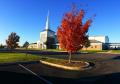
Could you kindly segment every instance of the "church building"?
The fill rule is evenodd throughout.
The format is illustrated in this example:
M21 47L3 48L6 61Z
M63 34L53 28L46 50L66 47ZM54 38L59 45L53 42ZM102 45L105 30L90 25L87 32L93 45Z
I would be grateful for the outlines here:
M35 44L34 42L34 47L32 47L32 48L46 49L51 49L56 48L57 39L54 31L53 32L50 28L50 26L49 13L48 11L48 13L46 23L44 30L40 32L40 41L37 42L36 45L36 47ZM27 47L30 48L31 48L30 45L31 47L33 44L31 44Z
M45 49L54 48L54 46L56 42L56 37L55 32L50 29L50 24L49 15L49 11L48 14L46 22L45 29L41 32L40 33L40 43L39 44L41 49Z
M49 12L48 13L46 23L44 30L40 32L40 40L35 43L30 44L28 47L28 48L43 49L54 49L59 48L59 44L57 40L57 37L54 31L52 31L50 27ZM100 50L107 49L109 41L109 40L108 36L91 36L90 38L89 36L90 43L90 47L88 47L87 50ZM85 50L86 48L83 47L83 50Z

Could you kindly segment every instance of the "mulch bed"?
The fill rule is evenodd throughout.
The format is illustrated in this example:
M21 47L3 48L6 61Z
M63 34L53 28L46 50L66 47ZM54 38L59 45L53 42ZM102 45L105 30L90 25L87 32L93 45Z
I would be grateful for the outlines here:
M81 61L71 61L71 63L66 62L62 65L68 66L75 67L81 67L86 65L86 63Z

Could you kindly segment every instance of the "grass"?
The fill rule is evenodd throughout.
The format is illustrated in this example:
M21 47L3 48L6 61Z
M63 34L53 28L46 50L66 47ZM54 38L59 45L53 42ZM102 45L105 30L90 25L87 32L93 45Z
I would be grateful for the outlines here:
M75 67L75 65L80 66L82 65L80 64L84 64L82 62L84 61L79 61L79 65L78 63L74 64L76 63L72 63L73 61L73 59L70 65L69 65L68 60L63 59L59 59L45 56L46 55L42 56L41 56L29 54L26 55L25 53L0 53L0 63L4 63L17 62L22 62L33 61L37 61L42 60L48 62L57 64L70 66L74 65Z
M60 63L68 61L63 59L58 59L44 56L41 56L29 54L26 55L25 53L0 53L0 63L4 63L17 62L23 62L32 61L36 61L43 60L48 62L57 63L59 62Z
M104 52L108 52L110 50L81 50L78 52L82 52L85 53L83 52L91 53L95 53Z
M111 50L112 53L120 53L120 50Z
M59 49L39 49L33 48L29 48L26 50L38 50L43 51L47 51L58 52L63 51L65 50ZM25 48L17 48L16 49L21 50L25 50L27 49Z
M53 63L62 64L60 63L68 62L68 60L60 59L47 57L43 57L42 60L45 61Z
M82 53L86 52L89 53L93 53L104 52L108 52L110 50L80 50L77 52L82 52ZM36 50L45 51L58 52L64 52L66 50L60 49L26 49L29 50ZM19 50L27 50L24 48L16 48Z
M41 59L41 57L39 56L28 54L27 55L24 53L0 53L0 63L8 62L6 63L11 62L20 62L23 61L21 62L26 61L36 61Z
M47 51L58 52L65 51L61 49L42 49L42 51Z
M42 55L37 56L39 55L27 54L27 55L24 53L19 53L15 52L17 53L0 53L0 63L4 63L15 62L21 62L32 61L36 61L43 60L54 63L63 63L69 60L64 60L67 59L66 55L50 55L52 56L48 55L51 57L49 57L45 55L40 56ZM106 52L109 50L88 50L86 51L84 50L79 51L82 52L95 53L102 52ZM112 52L119 53L120 53L120 50L112 50ZM60 59L54 58L54 56L62 58L66 58L64 59ZM57 51L59 50L55 50L53 51Z

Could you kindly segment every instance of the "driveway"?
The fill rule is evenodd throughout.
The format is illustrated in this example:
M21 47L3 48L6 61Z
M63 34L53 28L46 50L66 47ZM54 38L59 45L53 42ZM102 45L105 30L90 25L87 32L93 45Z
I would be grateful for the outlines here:
M120 84L120 54L77 54L76 56L75 54L73 58L72 56L72 60L85 60L93 62L95 65L90 69L83 71L70 71L64 70L57 68L56 68L41 64L42 63L32 64L24 64L22 65L34 72L38 75L53 83L54 84ZM14 66L4 66L0 67L0 71L14 72L16 73L27 74L31 74L20 67L16 65L12 65ZM67 59L67 56L65 55L62 56L58 55L57 56L51 55L47 55L48 57L61 58Z

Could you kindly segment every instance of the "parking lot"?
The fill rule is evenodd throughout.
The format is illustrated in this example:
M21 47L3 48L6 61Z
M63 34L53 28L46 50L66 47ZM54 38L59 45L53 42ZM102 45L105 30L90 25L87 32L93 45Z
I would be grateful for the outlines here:
M90 69L83 71L72 71L64 70L57 68L48 66L37 62L38 63L33 63L21 64L23 66L20 66L20 64L15 64L11 65L0 66L0 81L6 83L8 82L14 84L23 84L27 83L32 84L46 84L46 82L47 80L47 83L60 84L97 84L95 83L104 84L119 84L120 82L120 55L118 54L80 54L78 57L78 55L71 58L74 60L88 60L94 63L95 65ZM59 57L60 56L56 57L59 58ZM41 79L42 77L43 79L43 80ZM50 57L49 54L48 56Z

